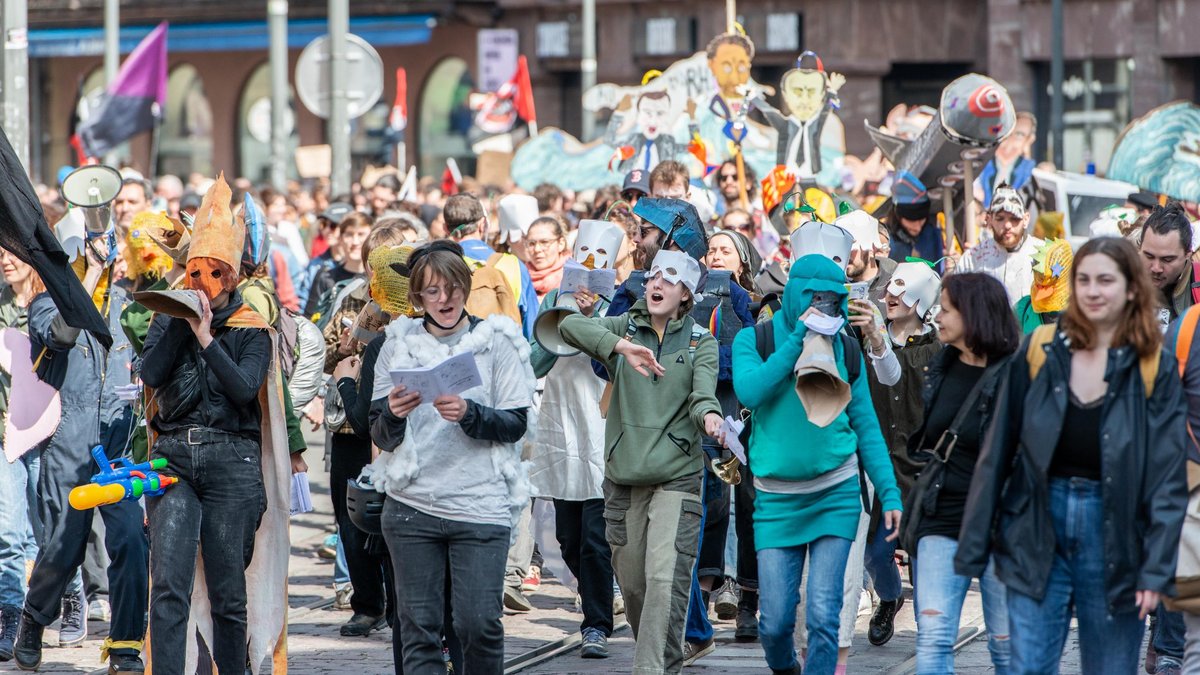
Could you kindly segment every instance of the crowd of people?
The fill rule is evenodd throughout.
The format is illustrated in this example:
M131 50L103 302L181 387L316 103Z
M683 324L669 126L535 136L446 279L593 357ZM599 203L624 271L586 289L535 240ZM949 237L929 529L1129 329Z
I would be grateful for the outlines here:
M390 629L396 673L500 673L504 667L503 612L529 612L551 558L578 589L582 658L606 658L615 615L624 614L635 636L634 673L675 673L714 650L713 621L732 621L737 641L758 641L774 673L844 673L858 613L870 612L869 643L887 644L901 610L916 616L916 672L951 673L964 600L978 580L992 665L1002 673L1056 673L1074 615L1084 673L1134 673L1149 616L1148 673L1200 672L1200 615L1175 561L1200 532L1185 514L1200 452L1200 360L1189 361L1200 311L1190 205L1131 196L1141 215L1077 248L1042 222L1019 169L993 166L978 202L982 231L973 247L958 244L917 176L894 175L881 220L858 205L863 198L769 177L761 184L731 160L702 180L667 159L590 195L543 185L531 192L425 180L406 190L395 173L373 173L343 196L319 184L260 189L243 179L162 176L152 183L129 169L113 206L114 238L90 238L72 266L110 328L112 347L67 324L33 267L1 252L0 326L28 334L38 378L58 389L63 407L56 433L0 470L0 660L37 670L46 626L60 620L60 646L82 643L90 619L111 622L103 651L111 672L187 673L202 658L224 673L256 668L280 635L279 561L287 559L288 472L307 472L303 423L323 428L337 534L322 546L335 561L335 606L352 611L339 633L350 638ZM161 495L78 511L67 494L97 471L88 452L96 444L116 458L163 459L178 482ZM396 384L395 373L433 367L465 354L476 376L463 391L433 393ZM198 309L179 315L147 300L172 289L194 292ZM48 224L72 217L55 187L38 187ZM555 541L538 540L533 505L553 510ZM0 404L21 395L5 376Z

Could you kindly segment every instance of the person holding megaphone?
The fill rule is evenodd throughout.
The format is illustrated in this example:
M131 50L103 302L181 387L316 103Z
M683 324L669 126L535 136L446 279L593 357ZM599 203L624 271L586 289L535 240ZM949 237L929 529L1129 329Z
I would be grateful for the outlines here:
M545 378L535 442L532 446L530 478L534 496L554 499L556 534L566 564L577 580L584 617L580 627L583 637L581 655L585 658L604 658L608 656L607 639L613 629L613 575L611 551L605 537L603 490L604 468L604 421L599 405L606 384L590 370L590 358L564 342L557 329L563 320L572 315L587 317L602 315L609 301L585 289L568 293L565 288L548 289L541 303L531 345L531 362L536 377ZM580 223L572 255L573 260L588 269L613 269L625 234L620 225L600 220L584 220ZM530 242L535 241L536 226L530 228Z

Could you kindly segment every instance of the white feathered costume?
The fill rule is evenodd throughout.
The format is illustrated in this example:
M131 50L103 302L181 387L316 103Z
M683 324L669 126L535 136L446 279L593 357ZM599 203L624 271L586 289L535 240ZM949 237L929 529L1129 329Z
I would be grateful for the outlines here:
M404 440L393 452L383 452L369 469L375 488L392 498L433 515L446 512L471 513L474 521L513 527L531 497L526 465L521 461L523 442L501 443L471 439L463 433L458 424L444 420L429 402L424 402L410 413ZM487 407L499 409L528 408L527 429L537 429L533 399L536 382L529 362L530 348L516 324L507 317L496 315L483 320L451 346L428 333L422 321L404 317L397 318L386 328L387 339L378 356L372 400L385 398L393 387L390 371L435 366L450 357L465 352L473 352L483 385L462 392L459 396Z

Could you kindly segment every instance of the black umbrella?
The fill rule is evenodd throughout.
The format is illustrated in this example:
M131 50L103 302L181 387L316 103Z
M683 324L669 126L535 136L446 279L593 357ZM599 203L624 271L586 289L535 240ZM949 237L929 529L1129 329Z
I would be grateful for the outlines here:
M5 133L0 128L0 168L3 172L0 182L0 246L31 266L37 271L67 325L91 332L106 347L111 347L112 339L105 322L70 266L69 259L47 223L38 198Z

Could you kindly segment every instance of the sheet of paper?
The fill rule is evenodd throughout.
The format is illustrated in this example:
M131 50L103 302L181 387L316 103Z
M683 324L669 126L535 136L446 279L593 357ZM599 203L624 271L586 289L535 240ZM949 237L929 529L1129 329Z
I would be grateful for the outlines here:
M731 416L727 416L722 423L721 429L724 434L724 442L726 446L743 465L748 464L745 450L741 443L739 438L744 428L744 422Z
M593 294L608 296L616 286L616 271L609 269L602 269L590 270L570 258L564 266L562 281L560 285L560 293L562 294L585 290Z
M482 380L472 352L464 352L449 358L433 367L405 370L394 370L390 371L394 386L404 386L409 391L420 392L423 403L430 403L440 395L458 395L472 388L482 385Z
M292 474L291 489L291 500L290 515L294 516L301 513L311 512L313 508L308 478L306 472Z

